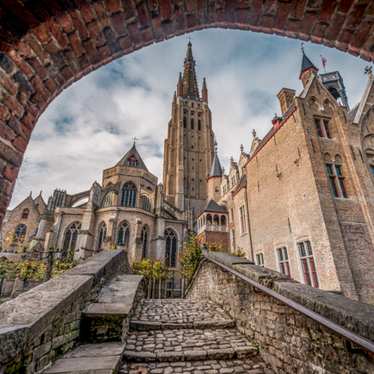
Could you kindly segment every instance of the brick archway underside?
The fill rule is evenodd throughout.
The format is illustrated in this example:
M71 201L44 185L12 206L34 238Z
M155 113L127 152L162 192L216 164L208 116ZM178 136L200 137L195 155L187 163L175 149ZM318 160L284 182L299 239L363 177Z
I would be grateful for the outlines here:
M38 118L48 105L63 89L86 74L116 58L152 43L184 33L210 27L234 28L276 34L325 44L372 61L374 54L374 2L369 0L135 0L2 0L0 4L0 225L6 211L29 138Z

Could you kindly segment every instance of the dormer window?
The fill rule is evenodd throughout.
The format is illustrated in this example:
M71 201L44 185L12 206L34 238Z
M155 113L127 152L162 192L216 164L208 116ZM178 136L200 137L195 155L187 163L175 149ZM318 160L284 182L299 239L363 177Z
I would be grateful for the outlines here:
M134 155L131 155L127 160L127 166L132 167L138 167L138 161Z

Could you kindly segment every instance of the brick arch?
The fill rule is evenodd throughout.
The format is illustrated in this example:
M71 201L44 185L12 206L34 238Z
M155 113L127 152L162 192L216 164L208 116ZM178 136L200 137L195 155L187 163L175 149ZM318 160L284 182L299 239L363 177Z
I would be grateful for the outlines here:
M36 121L51 101L65 88L93 70L123 55L150 44L177 35L209 27L232 28L277 34L320 43L343 50L368 60L373 60L374 50L373 21L374 3L370 0L187 0L43 0L21 1L3 0L0 7L0 218L1 222L9 202L24 152Z

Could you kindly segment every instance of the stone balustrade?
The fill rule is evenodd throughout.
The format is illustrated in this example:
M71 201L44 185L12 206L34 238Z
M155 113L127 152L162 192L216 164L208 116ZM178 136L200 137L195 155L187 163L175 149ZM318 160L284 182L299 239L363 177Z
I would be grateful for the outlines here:
M312 288L294 281L277 272L255 265L244 259L221 253L204 253L204 258L187 291L187 298L200 300L208 299L218 304L236 321L239 330L259 345L261 356L273 369L276 373L337 373L374 373L374 306L354 301L335 293Z
M47 367L58 357L74 347L79 339L82 312L87 304L95 300L104 282L123 270L128 270L127 257L125 251L104 251L92 257L60 276L42 284L0 305L0 373L21 373L24 368L27 373L38 372Z

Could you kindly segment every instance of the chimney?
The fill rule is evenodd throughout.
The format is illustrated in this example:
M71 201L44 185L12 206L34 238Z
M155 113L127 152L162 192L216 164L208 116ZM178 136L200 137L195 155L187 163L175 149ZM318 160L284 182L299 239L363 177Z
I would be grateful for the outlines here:
M294 100L294 99L296 92L295 90L287 88L282 88L278 94L277 95L279 101L282 114L285 114L290 107Z

